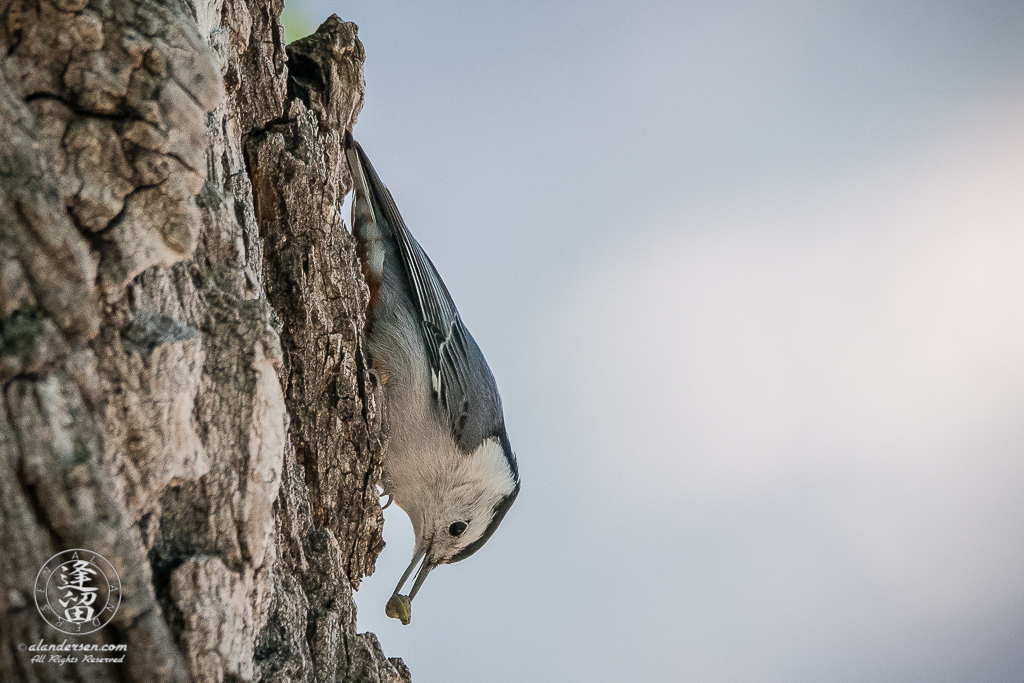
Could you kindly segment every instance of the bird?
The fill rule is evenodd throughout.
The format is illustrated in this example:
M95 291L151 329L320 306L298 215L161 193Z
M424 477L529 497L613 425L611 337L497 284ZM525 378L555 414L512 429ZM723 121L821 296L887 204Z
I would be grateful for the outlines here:
M501 399L493 375L479 347L463 323L450 294L433 263L407 228L391 195L360 146L347 130L343 144L353 180L352 229L369 294L364 335L371 364L383 386L386 406L384 424L388 439L383 458L382 490L410 517L415 537L413 557L388 602L385 612L407 624L411 618L411 603L429 573L438 566L458 562L476 553L493 535L520 492L519 468L506 430ZM407 597L399 593L415 570L415 579Z

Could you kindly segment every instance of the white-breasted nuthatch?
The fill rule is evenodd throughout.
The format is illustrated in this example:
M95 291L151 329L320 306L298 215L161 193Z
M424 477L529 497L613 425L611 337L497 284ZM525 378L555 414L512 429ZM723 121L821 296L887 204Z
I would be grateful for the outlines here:
M391 195L374 170L360 146L346 133L346 154L353 178L352 227L369 292L366 339L373 366L382 379L387 407L385 426L390 439L383 459L385 492L409 515L415 534L414 556L388 603L388 614L408 623L410 604L431 569L470 557L491 537L521 489L517 464L505 428L501 402L494 378L478 346L462 322L447 288L427 255L407 229ZM407 600L398 594L418 564L419 568ZM405 604L395 614L391 604L398 599Z

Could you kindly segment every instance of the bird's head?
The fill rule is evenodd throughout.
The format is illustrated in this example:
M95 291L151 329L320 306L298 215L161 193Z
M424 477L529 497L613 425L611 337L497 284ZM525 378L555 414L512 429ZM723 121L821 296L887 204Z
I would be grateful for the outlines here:
M416 539L413 559L393 593L397 595L415 570L416 574L409 596L410 601L416 595L429 572L439 565L457 562L470 556L482 547L495 531L518 495L520 488L518 470L506 434L487 438L469 455L461 454L449 470L437 473L435 481L424 481L421 494L413 497L420 503L415 508L406 510L412 522Z

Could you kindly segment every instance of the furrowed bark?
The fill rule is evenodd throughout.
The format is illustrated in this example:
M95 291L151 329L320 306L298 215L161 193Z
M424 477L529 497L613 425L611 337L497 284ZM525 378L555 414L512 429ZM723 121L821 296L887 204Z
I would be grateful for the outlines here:
M401 660L385 658L373 634L357 634L352 591L372 569L384 542L376 487L380 474L382 393L364 363L359 340L367 292L339 209L350 182L340 142L362 106L362 48L354 26L332 17L313 35L285 49L278 1L238 0L0 0L0 612L0 681L408 681L411 677ZM50 556L69 548L85 548L108 559L121 579L122 601L111 623L88 636L65 635L44 622L35 604L35 577ZM31 644L127 644L122 663L32 661Z

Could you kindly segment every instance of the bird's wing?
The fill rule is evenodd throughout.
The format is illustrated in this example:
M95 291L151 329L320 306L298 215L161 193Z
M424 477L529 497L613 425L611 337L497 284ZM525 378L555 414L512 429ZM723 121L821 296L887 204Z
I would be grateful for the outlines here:
M426 253L407 229L391 194L381 181L358 143L351 141L356 153L378 221L383 220L393 237L410 284L413 300L418 309L431 375L431 385L436 403L447 418L455 441L469 451L488 435L488 422L501 421L501 411L493 378L475 342L464 325L445 285ZM470 378L481 371L492 386L492 397L481 394ZM362 183L355 183L358 191Z

